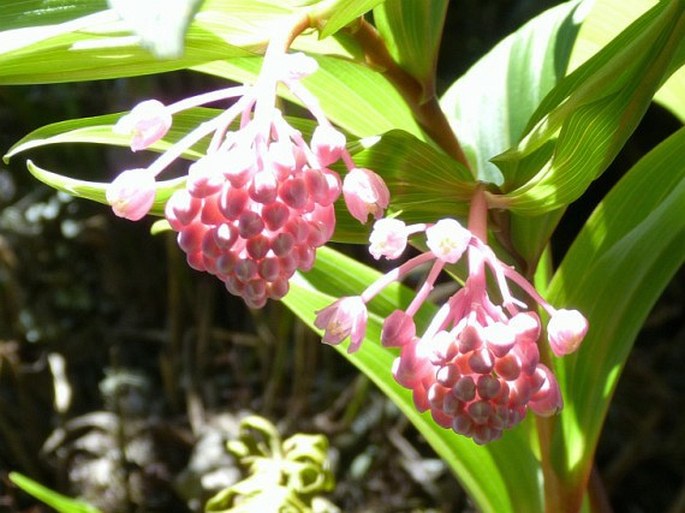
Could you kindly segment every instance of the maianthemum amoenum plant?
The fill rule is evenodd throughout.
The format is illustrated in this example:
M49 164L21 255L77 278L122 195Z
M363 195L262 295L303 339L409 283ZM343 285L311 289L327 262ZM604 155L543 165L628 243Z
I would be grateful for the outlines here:
M16 1L1 11L0 80L4 85L117 78L187 68L235 83L167 105L152 97L127 112L67 121L40 128L9 148L6 159L36 147L57 143L94 142L159 153L145 168L120 170L110 183L87 182L47 171L28 161L28 169L41 181L74 195L109 204L116 215L133 221L159 215L152 232L173 230L191 268L212 274L253 309L279 299L370 378L402 410L450 468L482 512L606 512L599 479L593 471L594 452L611 397L638 330L685 255L685 130L678 131L640 159L598 204L559 265L554 268L549 242L562 215L608 167L654 100L684 120L685 1L570 1L543 13L496 46L437 98L435 71L448 0L230 0L153 2L146 7L122 0L64 0L57 9L49 1ZM329 241L366 244L374 258L399 262L384 275L326 246ZM438 278L459 284L446 298L435 293ZM181 159L185 174L164 180L164 170ZM402 284L409 273L420 283L414 289Z

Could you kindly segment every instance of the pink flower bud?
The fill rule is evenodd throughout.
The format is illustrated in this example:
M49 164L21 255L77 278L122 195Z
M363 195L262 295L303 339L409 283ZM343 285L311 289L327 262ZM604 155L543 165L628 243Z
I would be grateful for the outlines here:
M329 125L320 125L313 131L311 142L311 148L317 158L319 165L325 167L337 161L345 149L346 139L342 133Z
M391 315L386 318L383 324L381 336L381 342L386 347L400 347L405 345L411 341L416 335L416 327L412 317L401 310L395 310Z
M418 338L414 338L411 342L403 346L399 357L395 359L393 364L392 373L396 381L404 387L419 390L422 386L422 381L434 372L434 368L429 359L428 354Z
M576 310L559 309L553 314L547 326L548 339L553 352L558 357L574 352L579 346L586 334L589 326L588 322L582 314Z
M147 148L164 137L170 128L172 123L172 116L163 104L157 100L152 99L144 101L135 106L130 112L118 120L113 129L115 133L128 135L132 135L130 146L133 152Z
M145 169L134 169L125 171L118 175L112 183L107 187L106 194L107 202L111 205L113 210L116 215L133 221L137 221L146 215L152 206L154 201L156 189L155 177Z
M327 307L318 311L314 323L317 328L325 330L323 337L323 342L329 344L336 345L349 336L351 341L348 352L355 352L359 347L365 335L368 315L367 307L360 296L343 297Z
M370 244L369 251L377 261L382 255L388 259L395 259L399 257L407 246L407 232L405 223L397 219L389 218L385 218L379 220L374 223L373 230L369 238Z
M467 248L472 236L470 232L454 219L447 218L441 220L426 230L426 242L428 247L437 258L448 263L454 263L458 261Z
M550 370L542 364L539 364L536 370L536 377L544 379L541 386L532 396L530 401L527 406L536 414L544 417L548 417L557 413L563 406L563 401L558 383Z
M346 175L343 181L343 194L346 205L353 217L362 223L366 223L369 214L371 214L377 219L381 218L389 203L390 195L389 191L384 181L379 175L368 169L360 168L355 168Z

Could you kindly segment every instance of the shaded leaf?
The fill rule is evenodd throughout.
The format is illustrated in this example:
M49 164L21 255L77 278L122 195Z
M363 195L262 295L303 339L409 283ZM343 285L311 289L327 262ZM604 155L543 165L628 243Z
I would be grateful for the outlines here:
M466 216L468 209L468 202L474 192L476 184L471 178L467 168L445 154L411 135L399 130L394 130L384 135L379 141L353 156L358 166L372 169L383 177L391 192L391 207L396 211L402 211L402 219L407 222L434 222L443 217Z
M423 99L426 100L435 94L435 71L444 22L447 10L448 0L434 0L427 2L423 0L386 0L374 9L374 23L394 60L404 69L418 80L423 89Z

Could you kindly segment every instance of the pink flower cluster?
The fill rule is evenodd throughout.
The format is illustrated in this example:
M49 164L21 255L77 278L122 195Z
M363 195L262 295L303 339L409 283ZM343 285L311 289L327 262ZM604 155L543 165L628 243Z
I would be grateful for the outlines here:
M231 107L185 136L148 168L125 171L108 187L107 198L117 215L134 220L140 219L150 210L155 198L155 178L166 166L203 137L213 134L207 153L189 167L185 188L176 191L166 203L165 215L172 229L178 232L178 244L186 254L189 265L197 270L211 273L224 282L228 291L243 298L249 307L260 308L270 299L280 299L287 293L289 280L297 269L308 271L314 263L316 249L331 239L335 226L334 203L342 193L350 213L361 222L366 222L369 214L380 219L389 201L389 192L383 180L373 171L356 167L345 147L345 136L326 119L316 99L298 81L317 69L316 61L302 54L282 54L278 60L267 66L255 85L230 88L201 95L167 106L153 100L143 102L117 123L115 130L132 135L131 147L134 151L147 148L163 137L171 127L171 114L207 102L240 97ZM308 144L301 133L290 125L274 105L278 82L285 84L302 102L318 123ZM348 171L343 180L329 166L342 159Z
M324 331L323 341L334 345L351 336L350 352L358 349L364 337L368 313L365 305L387 285L402 278L418 266L432 262L428 276L407 309L395 311L384 320L380 342L387 347L399 347L401 352L393 364L393 374L398 383L412 391L415 404L420 411L429 411L438 424L471 438L480 445L499 438L504 430L515 426L524 418L528 409L539 415L552 415L563 406L558 384L551 371L541 363L537 344L541 331L539 316L512 295L507 281L515 283L551 315L546 334L554 352L558 357L576 349L587 331L589 323L576 310L557 310L543 300L531 285L513 269L500 261L488 246L453 219L443 219L432 225L419 224L408 226L398 220L384 219L377 222L371 235L371 253L376 257L397 258L406 246L408 235L425 232L428 251L407 261L372 284L360 296L343 298L317 313L315 325ZM426 300L444 266L459 260L468 252L468 277L463 287L440 308L422 334L418 334L414 316ZM487 269L492 274L499 289L500 305L490 296L487 286Z

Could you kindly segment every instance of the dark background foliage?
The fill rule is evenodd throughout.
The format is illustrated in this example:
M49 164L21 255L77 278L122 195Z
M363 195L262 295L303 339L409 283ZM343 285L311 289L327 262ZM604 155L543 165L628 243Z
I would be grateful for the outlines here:
M270 304L262 311L250 311L212 278L187 269L171 235L149 236L149 219L136 224L117 219L104 207L58 194L32 180L18 157L8 166L0 165L0 511L47 511L8 482L7 471L16 470L64 493L81 496L108 512L141 511L197 511L211 492L236 480L240 470L224 450L224 441L235 436L238 419L247 412L256 412L274 420L285 435L300 431L324 432L331 440L338 486L330 498L345 512L474 511L468 500L446 469L397 410L333 350L323 345L279 304ZM681 270L652 312L623 373L597 454L598 466L615 512L677 512L685 510L685 400L685 379L681 370L685 362L685 286ZM0 150L4 151L27 132L52 121L123 110L150 96L169 101L218 85L211 79L183 72L150 77L83 84L0 88ZM451 4L439 66L439 87L443 90L496 42L538 12L558 2L523 0L462 0ZM561 256L596 203L636 160L680 125L668 113L654 106L611 168L564 217L554 241L556 255ZM87 146L50 147L30 154L45 167L83 178L106 180L134 163L130 152Z

